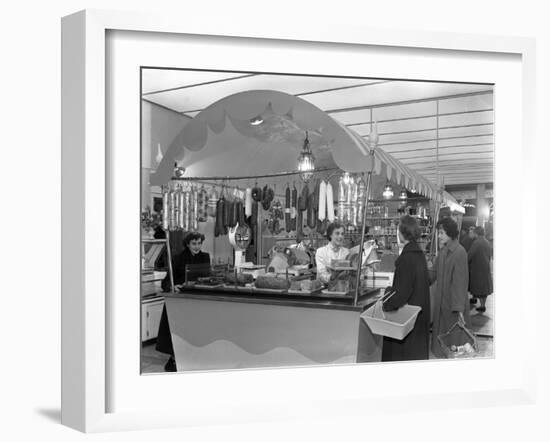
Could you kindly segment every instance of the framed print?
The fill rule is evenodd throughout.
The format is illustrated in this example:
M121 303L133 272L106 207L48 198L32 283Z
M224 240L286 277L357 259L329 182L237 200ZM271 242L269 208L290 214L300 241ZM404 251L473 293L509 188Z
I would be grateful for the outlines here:
M529 207L535 207L536 192L526 194L522 186L507 177L526 174L535 152L532 138L534 86L534 43L529 39L407 32L396 33L368 28L296 29L286 26L220 25L199 20L184 24L170 17L100 11L85 11L63 18L63 153L62 340L63 360L62 423L85 432L230 423L246 423L277 419L361 416L370 413L405 411L413 407L426 409L532 403L536 386L534 371L535 323L529 319L526 306L536 304L535 285L526 257L534 253L533 241L522 241L514 247L514 260L508 259L507 232L514 231L520 236L529 222ZM186 333L208 321L227 322L226 330L235 331L236 318L258 317L265 328L276 313L261 316L259 294L247 316L230 302L216 313L199 307L200 297L187 298L186 311L196 308L181 331L175 330L173 301L184 299L172 290L166 302L179 373L143 372L143 317L141 258L144 208L166 211L160 180L147 196L142 191L144 172L156 160L156 174L165 166L170 174L185 176L201 161L199 141L221 129L219 121L189 131L173 150L162 139L180 136L166 125L144 127L144 94L160 108L173 113L169 97L162 101L143 88L155 82L156 92L170 90L170 75L197 76L189 85L217 85L224 77L270 77L274 85L284 75L309 79L300 87L317 79L338 79L339 83L318 86L324 89L354 90L348 80L413 82L419 87L442 83L456 88L474 85L480 90L454 92L453 98L462 99L490 90L495 120L468 124L492 127L494 168L494 188L462 193L464 204L484 193L489 217L492 205L508 213L509 201L516 201L514 216L494 217L494 286L499 295L495 300L495 343L492 358L356 364L343 352L333 355L330 364L307 364L304 360L321 360L331 342L341 340L347 330L321 329L319 319L312 312L308 341L323 350L314 356L306 347L300 357L277 342L268 349L258 349L236 332L229 347L227 335L210 337L207 342ZM430 195L429 185L395 160L387 175L401 184ZM203 169L200 175L207 186L235 173L227 158ZM250 161L239 160L244 190L261 174L250 172ZM192 352L200 362L183 371L179 351ZM184 109L190 118L200 114L210 103ZM277 364L263 363L257 354L277 353ZM218 259L221 245L213 237L208 253ZM247 353L248 365L231 364L233 355ZM468 103L463 112L478 112L485 103L481 98L478 103ZM286 105L280 97L270 98L274 114ZM475 163L476 179L493 167ZM316 132L310 128L307 136L315 150ZM325 309L321 320L327 325L332 318ZM160 319L162 308L145 312ZM351 101L341 112L351 112L354 106ZM143 152L144 138L150 146L146 156ZM229 254L227 259L236 262L238 255ZM302 118L302 128L313 126ZM147 214L148 231L153 220ZM408 104L419 100L402 98ZM262 91L268 83L257 83ZM155 318L151 330L159 328ZM274 194L285 192L275 186Z

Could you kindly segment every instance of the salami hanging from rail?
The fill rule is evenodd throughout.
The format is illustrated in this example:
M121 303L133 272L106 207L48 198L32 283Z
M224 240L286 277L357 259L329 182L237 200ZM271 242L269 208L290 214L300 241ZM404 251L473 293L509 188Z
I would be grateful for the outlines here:
M289 186L287 184L287 187L285 193L285 207L284 211L285 227L286 232L290 232L291 230L291 208L290 210L291 202L291 191Z

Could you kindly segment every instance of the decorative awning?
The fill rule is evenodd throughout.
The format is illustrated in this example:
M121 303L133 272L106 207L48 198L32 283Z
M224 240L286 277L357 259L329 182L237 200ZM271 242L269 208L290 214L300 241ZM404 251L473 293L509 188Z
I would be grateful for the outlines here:
M225 134L226 130L267 146L284 145L299 146L304 133L308 131L311 145L331 155L335 165L342 170L354 173L372 170L379 175L385 174L387 179L435 200L460 207L451 195L440 191L434 184L390 155L381 148L374 147L374 166L372 163L371 148L368 141L355 132L334 119L314 105L299 97L278 91L268 90L251 90L230 95L212 104L195 116L182 130L169 147L155 174L151 175L151 185L165 184L171 177L175 158L183 158L183 147L187 149L191 155L204 149L210 136ZM250 122L261 116L262 124L255 125Z

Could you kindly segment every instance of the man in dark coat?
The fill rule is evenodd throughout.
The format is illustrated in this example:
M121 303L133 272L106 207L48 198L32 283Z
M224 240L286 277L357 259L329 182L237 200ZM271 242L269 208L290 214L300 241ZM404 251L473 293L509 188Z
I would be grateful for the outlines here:
M439 241L443 246L439 252L432 270L432 281L436 282L434 301L434 314L432 331L431 348L434 355L439 358L447 357L438 340L438 336L447 333L455 323L460 321L465 323L466 327L471 328L471 323L469 313L468 286L468 260L466 250L458 243L458 228L456 223L452 218L448 217L440 220L437 225ZM451 344L461 345L461 342L452 342Z
M481 306L475 309L482 313L486 311L485 307L487 296L493 293L493 285L490 267L490 263L492 255L492 249L489 243L485 237L485 233L483 227L477 226L474 231L475 238L468 253L469 275L469 291L475 299L479 298Z
M205 237L201 233L193 232L187 235L184 239L184 250L173 258L173 271L174 285L185 283L187 265L206 264L210 264L210 255L200 250ZM156 351L171 355L164 367L165 371L177 371L170 329L165 305L161 315L156 345ZM171 288L169 276L168 273L162 282L162 291L169 292Z
M400 239L405 245L400 255L395 262L395 270L392 288L395 292L383 305L384 310L389 311L397 309L408 303L422 308L416 319L413 330L402 340L384 337L382 352L382 361L399 361L424 360L429 358L430 297L429 288L430 284L426 260L424 254L417 243L421 233L417 222L413 217L406 215L401 218L399 226Z

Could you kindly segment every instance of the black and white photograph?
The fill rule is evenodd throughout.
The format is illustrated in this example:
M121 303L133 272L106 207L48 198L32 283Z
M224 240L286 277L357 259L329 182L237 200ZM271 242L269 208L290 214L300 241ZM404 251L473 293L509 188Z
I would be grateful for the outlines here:
M493 288L493 223L497 216L493 202L495 167L495 84L293 74L286 72L245 72L145 66L141 68L141 219L140 307L141 321L141 374L177 372L488 358L494 358L495 294Z
M7 346L2 356L2 441L149 441L160 438L182 441L440 441L547 440L550 409L548 327L549 297L545 286L548 155L550 29L544 2L465 1L447 6L433 0L381 2L343 0L336 3L250 0L194 2L109 0L38 2L6 2L2 12L2 188L7 202L3 215L2 331Z

